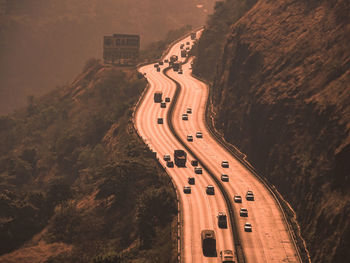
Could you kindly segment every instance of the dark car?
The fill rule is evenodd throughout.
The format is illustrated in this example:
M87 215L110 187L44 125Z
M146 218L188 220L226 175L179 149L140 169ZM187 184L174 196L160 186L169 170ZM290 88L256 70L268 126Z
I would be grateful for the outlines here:
M172 161L167 161L167 164L166 162L167 167L172 168L174 167L174 162Z
M157 121L158 124L163 124L163 118L158 118Z
M193 185L195 184L195 178L193 177L189 177L188 180L188 184Z
M200 167L195 167L194 170L195 173L198 174L202 174L203 172L202 173L202 168Z
M190 194L191 192L191 187L189 186L184 186L183 191L185 192L183 193Z
M166 97L165 100L165 102L170 102L170 98L168 97Z
M165 102L161 102L160 107L162 108L166 108L166 103Z
M198 164L198 160L191 160L191 165L194 166L198 166L199 162Z
M215 194L215 190L214 186L210 185L209 184L206 188L206 193L209 195L214 195Z

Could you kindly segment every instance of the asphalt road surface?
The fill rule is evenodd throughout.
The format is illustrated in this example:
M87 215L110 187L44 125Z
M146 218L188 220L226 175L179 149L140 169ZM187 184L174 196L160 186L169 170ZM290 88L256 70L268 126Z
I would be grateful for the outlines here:
M207 85L191 76L191 58L187 63L182 66L183 74L179 74L171 69L167 74L181 85L181 91L172 116L172 122L176 132L198 158L220 181L222 173L228 175L230 182L221 182L232 201L235 213L235 219L240 239L247 262L300 262L297 252L289 232L286 221L278 204L268 189L222 146L212 136L206 126L204 117L208 91ZM188 154L187 168L165 168L172 179L178 190L182 213L181 250L182 262L220 262L219 254L220 250L229 249L234 250L232 228L228 221L228 229L218 228L217 215L220 212L228 213L226 204L222 194L212 178L204 171L202 175L196 175L189 161L194 158ZM168 97L173 98L176 87L175 83L162 72L157 72L153 63L139 68L140 72L144 73L149 83L149 87L135 115L135 122L139 133L145 142L157 155L162 165L166 167L166 163L163 159L163 154L170 154L173 160L173 149L184 149L174 136L169 128L166 120L169 103L167 103L166 108L161 108L159 103L154 103L153 98L154 91L162 91L163 98ZM217 239L217 257L205 257L202 251L200 233L202 229L211 229L215 231ZM172 46L164 58L168 60L171 55L177 55L181 60L180 51L180 46L183 42L186 47L192 45L192 41L187 37ZM196 184L191 186L192 194L183 193L183 187L189 185L187 179L191 176L196 178ZM207 185L215 185L215 195L207 195L205 189ZM245 197L248 190L253 191L255 201L247 201ZM240 217L240 208L247 208L249 217ZM252 224L252 232L246 232L243 225L247 222ZM193 112L188 114L188 120L182 120L181 115L187 112L188 107ZM241 195L242 203L233 202L233 195ZM223 160L229 161L229 168L223 168L221 164ZM193 142L186 141L188 135L193 135ZM196 132L202 132L203 138L196 138ZM157 124L157 118L163 118L163 124ZM165 63L161 68L169 66ZM185 44L190 41L190 45Z

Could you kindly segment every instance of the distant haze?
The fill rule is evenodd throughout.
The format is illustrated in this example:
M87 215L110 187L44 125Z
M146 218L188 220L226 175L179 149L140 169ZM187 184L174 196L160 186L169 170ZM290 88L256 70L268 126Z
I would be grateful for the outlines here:
M129 33L141 35L141 45L144 46L149 43L163 38L168 31L189 24L194 27L204 24L208 13L211 13L215 0L84 0L1 0L0 6L0 114L6 114L26 104L26 98L30 95L39 96L56 87L71 82L75 75L80 72L85 62L91 57L102 58L102 36L115 33Z

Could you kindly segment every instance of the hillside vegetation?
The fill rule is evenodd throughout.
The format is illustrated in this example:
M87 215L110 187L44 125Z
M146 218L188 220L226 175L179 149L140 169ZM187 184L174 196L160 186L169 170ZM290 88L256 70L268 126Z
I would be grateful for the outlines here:
M175 194L171 187L168 177L158 164L153 155L136 135L131 122L132 107L139 97L146 84L146 80L133 69L123 69L101 65L99 61L93 59L88 61L83 72L72 84L60 88L41 98L30 97L26 107L0 119L0 256L0 262L92 262L96 263L117 262L159 262L160 258L168 262L176 262L176 216L177 210Z
M230 13L226 8L238 6L243 1L227 1L218 5L207 30L198 44L197 74L213 82L212 91L215 124L227 140L242 150L259 173L268 178L291 204L295 210L313 262L341 262L350 257L349 251L350 237L350 165L350 48L350 2L345 0L301 1L303 0L280 0L276 1L258 0L254 6L235 21L229 25L229 33L214 31L222 36L216 36L213 32L213 25L219 25L227 21L226 16L220 16L221 12ZM216 39L224 39L222 49L214 48L215 52L210 52ZM215 75L209 74L205 62L216 68ZM217 62L210 56L219 53Z

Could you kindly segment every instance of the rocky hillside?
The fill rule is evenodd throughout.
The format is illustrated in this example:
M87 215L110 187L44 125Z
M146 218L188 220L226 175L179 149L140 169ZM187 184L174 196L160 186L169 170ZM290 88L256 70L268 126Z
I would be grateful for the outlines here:
M93 59L86 64L84 71L72 84L59 88L39 99L30 98L26 107L0 119L0 262L48 262L92 262L96 263L121 262L155 262L157 258L163 258L167 262L176 262L176 211L175 194L172 190L168 177L134 131L131 120L132 108L146 85L146 80L133 69L123 69L105 66Z
M258 0L255 5L236 22L232 24L225 38L223 50L217 64L211 67L217 67L212 90L216 126L224 135L226 139L248 155L248 159L259 172L275 185L295 210L313 262L341 262L350 257L349 247L350 243L350 132L350 2L346 0L305 1L299 0ZM206 54L199 49L198 60L206 61ZM206 76L206 72L197 66L199 75ZM206 44L199 42L199 47Z

